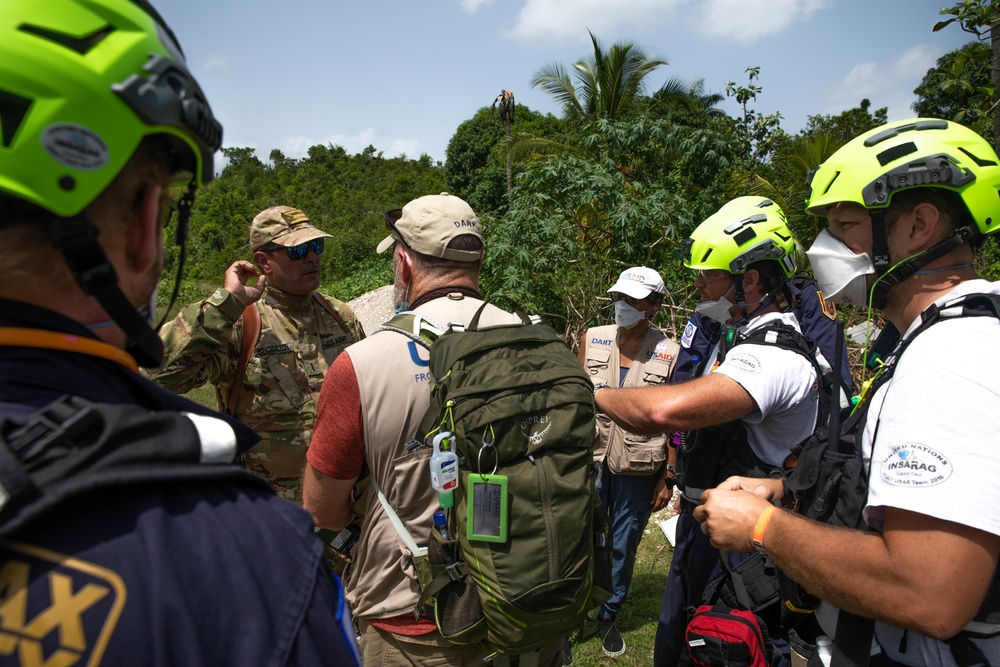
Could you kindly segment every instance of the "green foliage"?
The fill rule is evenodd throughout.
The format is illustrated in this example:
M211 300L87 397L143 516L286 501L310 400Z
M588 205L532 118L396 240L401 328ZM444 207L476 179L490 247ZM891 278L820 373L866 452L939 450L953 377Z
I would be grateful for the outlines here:
M804 138L815 138L821 135L827 135L836 146L835 150L857 136L872 129L888 122L888 107L882 107L871 111L871 101L864 97L858 107L851 108L835 115L808 115L807 125L799 135Z
M357 155L349 155L342 147L317 145L310 148L307 157L300 159L287 158L278 150L271 151L269 164L262 163L251 148L223 148L228 162L221 175L200 192L192 215L188 246L188 265L184 278L195 283L220 286L226 268L236 259L251 259L248 238L249 223L256 214L267 207L283 204L302 209L316 226L332 235L321 258L324 284L341 287L352 293L365 287L371 289L391 282L391 269L387 258L375 256L374 248L385 234L383 211L401 206L415 197L446 190L444 169L425 155L414 161L404 157L386 158L371 145ZM175 254L172 250L166 257L167 275L172 271ZM333 288L330 295L345 298ZM203 298L210 290L194 297Z
M940 9L940 14L952 17L936 24L932 30L936 32L957 21L964 31L980 36L987 32L992 24L1000 19L1000 7L996 0L963 0L953 5Z
M543 314L574 343L588 326L608 321L610 303L603 295L624 268L643 264L659 270L668 288L664 311L668 330L675 334L693 305L692 279L681 263L680 245L697 223L721 204L722 185L733 158L725 135L706 128L695 133L665 121L612 122L603 120L585 125L578 153L565 152L536 160L518 177L508 213L488 226L488 250L483 282L487 291L511 297L532 312Z
M447 191L468 201L474 210L481 214L503 212L506 208L506 142L504 125L488 107L481 107L473 117L459 125L446 148L446 160ZM513 117L513 134L515 138L527 136L563 142L566 138L565 123L551 115L538 113L523 105L517 104ZM515 159L513 170L515 175L523 170L523 165Z
M744 165L752 171L755 164L765 162L773 153L777 139L780 134L780 113L765 115L755 110L752 105L758 94L762 92L762 86L753 82L759 79L760 66L747 67L748 84L744 86L731 81L725 82L726 96L734 98L742 109L742 116L737 118L735 122L736 135L741 145L741 153L745 158Z
M993 87L991 83L991 47L975 40L947 53L937 60L935 67L929 69L913 93L918 97L911 109L920 116L948 119L965 124L984 136L989 137L992 132L992 105Z

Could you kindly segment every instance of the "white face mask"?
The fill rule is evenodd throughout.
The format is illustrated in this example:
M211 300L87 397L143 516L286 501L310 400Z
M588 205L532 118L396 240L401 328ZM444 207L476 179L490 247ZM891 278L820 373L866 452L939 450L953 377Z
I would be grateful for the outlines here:
M871 258L866 254L856 254L846 245L831 235L825 228L818 235L812 245L806 252L824 296L836 303L860 306L867 306L869 290L865 277L875 273Z
M617 326L624 328L631 328L640 322L644 317L644 313L631 306L624 301L617 301L614 303L615 309L615 322Z
M735 305L726 298L735 286L734 282L721 299L714 300L702 301L696 305L695 312L703 315L722 324L728 323L730 316L730 309Z

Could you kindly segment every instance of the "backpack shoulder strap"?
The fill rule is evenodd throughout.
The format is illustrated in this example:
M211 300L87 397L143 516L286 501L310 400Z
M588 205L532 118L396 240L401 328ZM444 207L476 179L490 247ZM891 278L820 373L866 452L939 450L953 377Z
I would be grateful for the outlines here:
M372 335L385 331L392 331L405 336L428 349L442 335L446 332L447 328L441 326L437 323L413 311L407 311L396 315L375 329Z
M240 355L237 364L236 370L227 399L225 408L226 414L235 415L236 406L242 387L242 382L245 375L250 356L261 331L261 320L259 311L256 302L246 306L241 317L243 324L243 329Z
M137 405L94 403L79 397L64 396L25 418L0 420L0 485L8 492L0 503L0 537L6 536L80 495L101 488L145 484L149 482L225 478L269 491L271 486L261 478L240 466L232 465L239 447L236 439L204 437L199 429L204 420L219 420L223 418L148 409Z

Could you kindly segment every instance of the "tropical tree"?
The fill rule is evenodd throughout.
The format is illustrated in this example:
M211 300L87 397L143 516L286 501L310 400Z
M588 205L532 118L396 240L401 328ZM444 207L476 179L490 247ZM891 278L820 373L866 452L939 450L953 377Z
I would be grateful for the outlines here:
M753 105L757 97L762 91L762 85L755 83L759 78L761 67L756 66L745 69L748 79L747 85L738 85L732 81L725 82L726 97L733 97L742 109L742 116L736 118L736 133L746 159L746 167L753 172L756 164L764 162L770 157L774 150L776 141L780 134L780 113L765 115L756 110Z
M941 8L940 14L952 17L936 24L933 29L936 32L956 21L964 31L974 34L982 41L989 39L991 46L991 77L992 90L987 97L989 113L992 117L992 124L994 148L1000 149L1000 94L1000 4L995 0L962 0L951 7Z
M645 79L659 67L668 64L666 60L652 57L641 47L631 42L617 42L606 51L593 33L588 31L592 42L593 54L578 61L572 66L577 83L575 86L565 67L559 63L552 63L540 69L534 76L531 82L532 87L539 87L562 104L565 119L577 122L583 122L601 119L608 120L617 120L625 118L637 107L645 92Z
M496 111L499 106L499 117L505 128L506 143L507 151L506 161L507 193L509 199L512 186L512 172L511 155L509 150L511 142L511 127L513 120L515 106L514 95L512 91L502 89L500 94L495 99L491 107L491 111Z
M913 92L917 98L910 108L919 116L941 118L967 124L985 137L991 136L993 124L991 70L991 47L979 41L972 41L959 48L948 52L937 60L935 67L929 69Z
M467 200L477 213L499 213L508 207L504 169L508 159L508 144L505 140L505 128L498 122L490 107L482 107L469 119L460 124L447 145L445 169L448 191ZM566 138L565 123L551 114L542 114L522 105L516 105L517 129L511 136L512 145L517 145L524 135L561 142ZM515 151L510 157L511 172L515 178L522 162Z
M649 98L648 107L649 113L656 116L669 118L682 125L704 126L712 119L721 119L728 118L725 112L716 107L727 98L721 93L706 93L704 79L698 78L689 83L678 77L671 77L655 92Z

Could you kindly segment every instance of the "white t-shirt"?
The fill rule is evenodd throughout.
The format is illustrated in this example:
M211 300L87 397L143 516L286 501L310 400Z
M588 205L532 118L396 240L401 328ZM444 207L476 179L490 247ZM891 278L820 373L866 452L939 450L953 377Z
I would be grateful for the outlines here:
M769 465L780 466L793 448L812 433L816 424L819 392L815 368L807 359L798 353L767 344L742 343L729 351L723 363L713 370L736 381L752 396L759 410L744 417L740 420L747 429L748 441L756 456ZM751 331L775 322L781 322L801 331L794 313L766 313L754 319L739 331ZM709 369L714 365L719 350L717 345L708 362Z
M920 334L904 351L890 380L873 396L863 440L866 463L870 470L870 489L865 515L867 524L878 531L883 525L885 507L903 509L966 525L1000 536L1000 485L996 476L1000 468L1000 321L988 316L939 321ZM876 623L876 636L883 650L891 659L910 665L955 665L948 645L909 631L905 655L897 652L903 631L883 623ZM1000 284L975 279L961 284L935 304L942 305L963 294L988 292L1000 294ZM1000 638L977 643L994 665L1000 665ZM873 454L868 461L877 420L877 436ZM920 323L919 318L906 332L909 336Z

